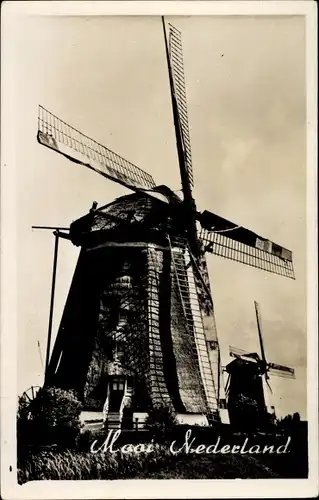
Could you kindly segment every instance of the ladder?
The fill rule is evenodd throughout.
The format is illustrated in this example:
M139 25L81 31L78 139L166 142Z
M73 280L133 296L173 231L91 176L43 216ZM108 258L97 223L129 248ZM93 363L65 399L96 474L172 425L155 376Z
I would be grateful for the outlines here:
M190 250L185 239L175 237L171 239L167 234L172 259L173 267L177 283L185 321L190 337L193 337L201 376L208 408L210 414L218 419L218 409L217 392L215 387L212 369L208 353L202 314L200 307Z
M162 346L161 348L159 309L159 299L160 277L162 271L163 259L163 254L150 244L147 250L148 299L148 319L149 359L149 382L152 402L154 407L161 406L166 406L173 409L173 406L167 388L164 375Z

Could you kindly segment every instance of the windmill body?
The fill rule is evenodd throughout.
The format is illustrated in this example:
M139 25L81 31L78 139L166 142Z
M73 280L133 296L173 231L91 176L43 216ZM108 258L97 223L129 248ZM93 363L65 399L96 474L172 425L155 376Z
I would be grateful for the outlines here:
M46 384L77 390L86 409L101 408L112 413L118 412L119 422L128 410L142 412L157 406L168 406L178 414L190 413L218 420L217 387L218 374L213 372L215 350L218 354L218 342L215 333L213 311L205 288L195 275L181 217L181 201L165 187L159 191L169 193L165 211L160 202L141 193L125 196L97 211L92 211L72 224L70 230L71 241L82 248L48 369ZM201 259L197 272L205 274L205 260ZM121 384L121 395L116 383ZM218 371L218 358L215 362Z
M241 430L260 429L265 427L267 423L267 409L265 401L263 386L263 372L259 358L246 357L242 356L237 358L227 365L226 370L230 378L228 392L228 409L230 421L234 428Z
M174 124L183 197L179 198L168 186L157 186L152 176L71 126L40 106L38 120L38 142L72 161L89 168L106 178L120 184L134 192L103 207L94 206L88 213L71 224L69 232L58 231L57 236L68 239L81 250L54 347L50 357L51 320L49 328L45 384L74 389L88 409L104 410L105 418L115 426L131 425L135 413L146 413L152 407L168 406L178 415L194 415L194 421L219 422L225 407L219 347L206 261L207 252L270 272L293 278L292 252L245 228L208 211L198 212L192 192L194 185L180 32L170 25L168 41L163 19L165 45L171 93Z
M226 372L230 375L227 384L228 406L229 416L231 424L238 429L243 430L266 429L274 418L274 407L270 405L264 389L266 385L270 391L269 374L289 378L295 378L295 374L294 369L287 366L275 364L271 362L267 362L265 353L262 330L262 323L259 303L255 302L255 307L261 356L257 353L249 353L243 350L230 346L230 356L236 358L226 366Z

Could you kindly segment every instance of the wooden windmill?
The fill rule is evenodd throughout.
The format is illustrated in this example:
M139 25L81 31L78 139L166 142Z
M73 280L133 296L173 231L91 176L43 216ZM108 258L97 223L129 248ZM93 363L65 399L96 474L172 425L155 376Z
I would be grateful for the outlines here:
M230 356L236 358L226 366L226 370L229 376L226 386L226 392L228 396L228 408L230 421L235 427L256 428L265 428L269 423L269 415L265 399L263 380L271 391L269 381L269 374L282 377L294 379L295 375L294 369L290 367L273 363L266 360L262 331L262 323L259 303L254 302L257 322L257 326L261 356L257 353L250 353L244 350L230 346L229 351Z
M82 247L51 357L50 350L54 283L53 279L45 384L76 390L87 408L103 408L108 420L118 426L123 419L129 421L134 412L146 412L153 406L168 406L178 414L206 415L210 421L219 421L222 406L220 354L205 256L207 252L294 279L292 256L290 251L209 211L198 212L192 193L194 183L180 32L169 24L167 37L165 23L162 19L179 165L183 196L181 200L168 186L157 186L152 176L77 130L40 106L38 121L38 142L72 161L94 170L106 178L124 186L134 192L100 208L94 204L88 213L71 224L69 231L57 230L54 266L55 273L58 240L61 236Z

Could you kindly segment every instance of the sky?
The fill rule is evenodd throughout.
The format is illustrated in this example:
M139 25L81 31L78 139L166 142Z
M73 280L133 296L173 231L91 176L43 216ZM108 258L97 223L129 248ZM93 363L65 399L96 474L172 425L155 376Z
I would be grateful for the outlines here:
M295 367L296 380L271 377L272 399L278 416L297 411L306 419L306 101L305 78L305 31L303 18L298 16L218 17L186 17L166 18L182 31L186 85L195 185L194 194L199 210L210 210L291 250L293 254L296 280L291 280L211 255L207 256L223 365L230 361L227 348L231 345L259 353L254 301L260 302L266 356L269 361ZM158 184L167 184L172 190L180 190L180 185L162 27L160 17L55 16L45 17L26 16L16 19L10 71L12 111L15 117L15 157L17 174L18 280L18 393L44 381L38 342L44 363L47 337L54 237L50 231L31 230L31 225L66 226L86 213L95 199L102 206L128 190L38 144L36 139L38 105L40 104L73 126L150 173ZM60 240L53 328L53 341L58 328L79 250L66 240Z

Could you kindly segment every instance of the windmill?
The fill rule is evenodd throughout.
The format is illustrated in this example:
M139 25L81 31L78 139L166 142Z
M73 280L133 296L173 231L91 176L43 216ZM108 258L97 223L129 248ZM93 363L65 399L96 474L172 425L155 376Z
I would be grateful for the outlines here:
M220 354L205 254L210 253L270 272L294 279L292 252L245 228L208 211L198 212L192 193L194 183L185 86L181 34L173 25L168 24L168 38L165 23L162 19L177 150L183 197L179 197L165 185L157 186L152 176L71 126L41 106L39 106L37 142L73 161L89 168L134 192L99 208L95 202L88 213L71 224L68 232L58 227L54 232L56 238L45 378L45 384L76 390L86 408L103 410L110 425L117 427L156 406L167 406L180 415L206 416L210 422L219 421L222 409L225 405L221 372ZM52 312L59 237L69 240L81 250L51 356Z
M261 356L257 353L251 353L235 347L230 346L229 351L230 356L236 358L224 368L229 375L226 387L226 391L228 395L228 408L230 421L235 427L256 428L263 428L269 425L270 418L267 409L263 384L263 379L271 392L268 374L293 379L295 378L295 372L293 368L267 361L265 353L262 331L262 323L259 303L254 301ZM274 407L271 406L272 412L274 416Z

